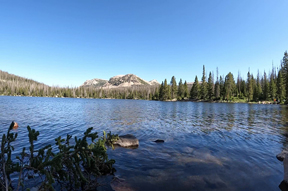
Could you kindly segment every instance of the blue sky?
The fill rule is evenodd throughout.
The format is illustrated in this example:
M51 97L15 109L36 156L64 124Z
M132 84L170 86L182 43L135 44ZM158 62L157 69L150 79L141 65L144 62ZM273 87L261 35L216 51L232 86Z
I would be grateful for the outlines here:
M194 81L195 75L201 78L203 64L208 72L213 70L216 76L216 67L219 67L219 74L224 75L231 71L236 79L239 70L245 80L249 69L255 76L259 68L260 73L271 71L273 61L275 67L280 66L280 61L288 47L288 0L271 1L267 0L243 0L239 1L223 0L180 0L176 1L164 0L110 0L76 1L70 0L28 1L16 1L0 0L0 70L39 81L49 85L70 86L78 86L88 79L97 78L108 79L114 75L133 73L146 80L156 79L160 82L166 78L170 80L173 75L179 80L181 78L190 82Z

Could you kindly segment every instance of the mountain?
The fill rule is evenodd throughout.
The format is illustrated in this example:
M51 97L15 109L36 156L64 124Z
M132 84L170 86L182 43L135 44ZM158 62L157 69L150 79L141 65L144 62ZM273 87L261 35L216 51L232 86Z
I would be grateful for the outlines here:
M95 78L96 79L87 80L80 86L87 87L92 86L97 88L101 87L109 81L107 80L106 80Z
M37 81L22 77L0 70L0 83L10 85L14 84L13 85L13 86L20 85L24 85L28 84L47 86L48 88L48 86L42 83L38 82Z
M154 80L149 81L150 85L160 85L160 84L157 80L153 79Z
M123 87L140 86L144 85L148 86L159 85L160 83L155 80L147 81L133 74L128 74L124 75L119 75L112 77L107 81L108 80L98 79L97 78L90 80L86 80L83 84L82 86L89 87L93 86L94 87L106 89Z
M27 95L39 96L44 96L45 92L46 94L50 88L49 86L39 82L29 79L5 72L1 70L0 71L0 95L22 95L29 96Z

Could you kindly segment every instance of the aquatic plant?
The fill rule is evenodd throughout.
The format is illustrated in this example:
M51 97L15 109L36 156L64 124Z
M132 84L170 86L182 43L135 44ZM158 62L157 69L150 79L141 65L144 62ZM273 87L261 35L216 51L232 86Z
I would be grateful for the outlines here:
M106 143L111 144L118 139L118 135L112 135L110 131L106 137L105 131L103 137L99 137L97 132L92 132L93 127L88 128L84 133L84 137L80 138L74 137L74 144L71 144L71 135L67 134L66 140L60 136L55 139L56 148L52 149L52 145L47 145L35 151L34 144L39 135L39 131L27 127L30 147L27 153L25 146L19 156L16 156L15 160L12 160L12 153L15 149L11 144L17 139L17 133L11 132L15 123L12 122L6 134L3 134L1 142L0 165L0 190L16 190L23 189L27 187L26 181L33 178L41 180L41 184L37 186L41 190L55 190L56 185L62 189L73 190L87 190L94 189L99 185L97 182L97 177L105 175L112 175L116 171L113 165L116 161L112 159L109 160L106 151ZM11 175L17 173L18 179L17 185L11 183Z

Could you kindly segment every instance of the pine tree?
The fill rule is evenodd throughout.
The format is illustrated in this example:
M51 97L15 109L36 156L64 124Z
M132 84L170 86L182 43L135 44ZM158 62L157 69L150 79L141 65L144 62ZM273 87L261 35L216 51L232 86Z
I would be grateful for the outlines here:
M278 73L277 84L277 94L278 100L282 103L284 102L285 96L285 88L284 79L282 73L283 72L281 68Z
M169 84L168 86L167 99L170 100L171 98L171 86Z
M282 60L282 64L284 71L283 76L285 80L285 84L286 94L285 99L287 100L284 102L288 103L288 54L286 50L285 52Z
M173 76L170 83L171 87L171 99L173 99L177 97L177 87L176 78Z
M229 100L234 96L233 94L235 87L235 83L233 75L230 71L226 76L225 79L224 88L225 94L224 94L226 99Z
M241 89L241 94L242 94L241 98L247 97L247 89L246 91L247 87L246 89L247 86L246 81L242 79L241 82L241 87L240 85Z
M264 85L263 92L263 98L264 100L268 100L269 96L269 91L270 93L269 88L269 84L266 74L265 70L264 73L264 77L263 81Z
M206 76L205 71L205 67L203 64L203 73L202 77L201 90L201 98L205 100L207 97L207 89Z
M199 99L199 84L197 76L196 75L194 82L190 91L190 98L193 99Z
M220 86L218 76L218 66L216 69L217 75L217 79L215 85L215 92L214 95L215 93L215 98L218 99L220 98Z
M185 80L183 88L184 88L184 98L189 98L188 86L186 80Z
M183 87L182 79L180 79L178 87L178 100L182 100L184 97L184 85Z
M220 80L219 84L220 88L220 96L223 100L224 98L225 91L224 86L224 82L222 76L220 76Z
M241 88L241 80L242 82L240 75L240 71L238 71L237 84L236 82L237 90L237 96L240 97L242 97L239 95L242 95Z
M163 100L164 98L164 85L163 80L162 82L159 89L159 100Z
M248 97L247 95L248 99L248 103L249 102L253 99L253 86L251 76L249 71L248 70L247 79L247 89Z
M256 99L253 99L256 101L261 100L263 96L262 94L263 94L261 85L260 80L259 69L258 71L256 83L256 94L255 92L256 96Z
M155 93L152 99L155 100L160 100L159 97L159 92L158 88L156 88ZM161 85L162 85L162 84L161 83Z
M213 83L212 74L210 71L209 75L207 87L208 87L208 96L209 100L212 100L213 94Z
M163 89L163 100L168 100L169 98L169 88L167 83L167 79L165 79Z
M270 79L270 96L271 100L274 100L276 98L276 94L277 90L276 87L277 89L275 82L274 81L273 74L272 72Z

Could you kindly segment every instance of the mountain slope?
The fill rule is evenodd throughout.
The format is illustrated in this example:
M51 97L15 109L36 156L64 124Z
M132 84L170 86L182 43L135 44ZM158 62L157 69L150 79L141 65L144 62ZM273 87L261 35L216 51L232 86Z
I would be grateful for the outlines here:
M96 78L91 80L87 80L80 86L87 87L92 87L90 86L97 88L101 87L109 81L107 80L105 80Z
M125 75L118 75L110 78L109 81L95 78L95 79L90 80L86 80L82 86L89 87L94 87L106 89L115 88L125 87L140 86L145 85L143 86L148 86L159 85L160 83L155 80L147 81L133 74L127 74Z
M43 96L45 92L47 92L50 87L49 86L42 83L29 79L5 72L1 70L0 71L0 95L27 95L25 96L30 95Z

